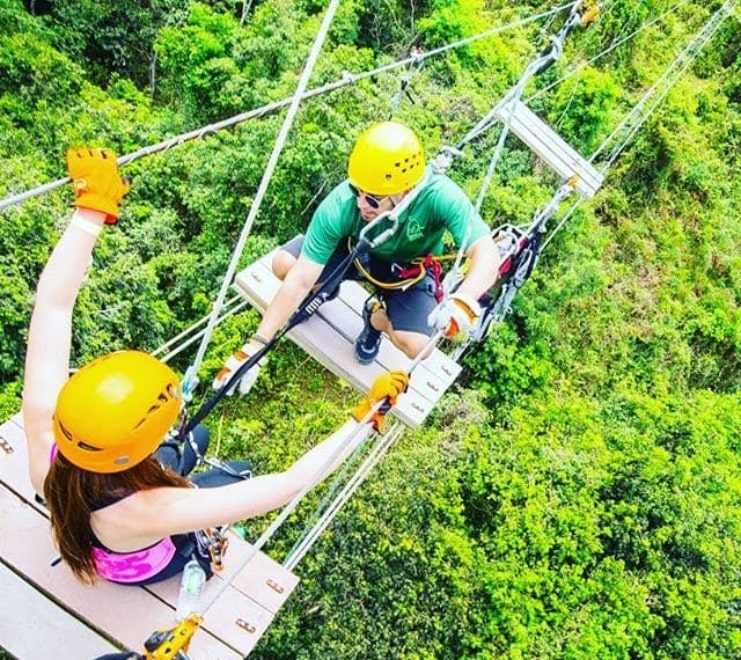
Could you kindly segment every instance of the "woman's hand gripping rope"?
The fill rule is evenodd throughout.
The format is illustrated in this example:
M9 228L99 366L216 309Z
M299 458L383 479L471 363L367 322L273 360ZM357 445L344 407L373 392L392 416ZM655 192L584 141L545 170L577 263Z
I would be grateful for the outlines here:
M383 432L384 415L396 404L398 396L408 390L410 375L403 371L397 370L379 375L371 386L364 400L352 409L352 415L358 422L370 421L378 432ZM379 408L367 419L371 412L375 407Z

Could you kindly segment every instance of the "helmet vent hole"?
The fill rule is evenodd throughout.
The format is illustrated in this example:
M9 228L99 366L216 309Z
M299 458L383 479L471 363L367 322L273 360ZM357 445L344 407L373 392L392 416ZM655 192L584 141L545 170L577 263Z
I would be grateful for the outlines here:
M58 425L64 436L67 440L72 441L73 439L72 433L62 424L58 422Z
M83 450L86 451L93 452L97 452L101 451L101 448L92 446L84 442L80 441L77 444L78 448Z

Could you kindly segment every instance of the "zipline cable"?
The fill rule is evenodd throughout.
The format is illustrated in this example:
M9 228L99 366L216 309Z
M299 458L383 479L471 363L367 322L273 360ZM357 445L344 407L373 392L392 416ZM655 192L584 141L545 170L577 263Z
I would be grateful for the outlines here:
M638 131L646 122L676 83L707 44L716 34L725 19L732 15L739 0L727 0L712 16L667 68L655 83L648 89L628 114L588 159L593 163L608 147L613 142L618 142L611 150L600 170L605 174ZM571 206L545 241L541 249L544 250L556 234L573 214L583 200L579 199Z
M569 3L533 16L515 21L506 25L497 27L437 48L411 56L366 72L355 74L344 72L341 78L325 85L302 93L300 101L356 83L361 80L394 70L400 67L407 66L448 51L503 32L530 24L570 7L576 3ZM270 114L293 103L295 97L291 96L276 102L231 117L195 130L179 135L119 157L116 162L122 167L140 158L152 155L244 122ZM71 182L70 177L64 177L24 192L10 196L0 200L0 211L39 195L50 192Z
M626 36L618 40L614 40L609 46L588 60L577 65L569 69L563 76L529 96L524 101L529 102L538 98L554 88L572 76L594 63L637 35L676 11L690 0L681 0L680 2L653 19L643 24L638 28Z
M197 381L197 375L226 296L232 281L245 244L266 192L291 127L298 112L298 108L339 4L339 0L331 0L311 50L285 118L249 212L234 250L206 328L195 358L186 373L183 386L184 392L191 392Z

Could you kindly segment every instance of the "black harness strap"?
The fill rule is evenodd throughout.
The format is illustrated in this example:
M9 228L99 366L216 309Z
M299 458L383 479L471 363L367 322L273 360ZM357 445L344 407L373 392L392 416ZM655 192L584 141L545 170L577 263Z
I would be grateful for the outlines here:
M371 243L362 237L350 252L323 283L305 298L286 323L273 337L268 343L263 346L252 356L239 366L226 383L207 400L201 407L182 427L178 435L179 439L185 438L211 411L216 405L239 381L245 373L259 362L277 343L289 330L306 320L316 312L323 303L330 299L341 283L346 273L355 259L364 254L370 249Z

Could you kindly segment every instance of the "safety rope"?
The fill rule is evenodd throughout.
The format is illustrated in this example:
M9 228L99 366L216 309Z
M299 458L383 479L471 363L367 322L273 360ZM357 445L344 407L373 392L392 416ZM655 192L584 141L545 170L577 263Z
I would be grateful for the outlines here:
M299 100L303 100L345 87L366 79L410 65L414 62L422 61L446 52L498 34L534 23L572 6L573 2L550 10L500 26L428 51L421 52L365 72L353 73L345 71L339 79L302 93ZM143 148L129 154L120 156L117 160L118 165L122 167L143 157L149 156L247 121L271 114L294 103L294 95L278 101L231 117ZM0 200L0 211L39 195L53 191L71 182L70 177L64 177L21 193L12 195Z
M643 95L630 112L601 144L590 157L588 161L593 162L606 151L611 143L616 142L601 168L603 174L607 171L637 132L648 120L668 93L702 50L716 34L725 19L733 15L739 0L728 0L715 12L702 28L677 56L658 79ZM583 200L579 199L571 206L545 241L541 249L546 248L556 234L572 216Z
M308 58L267 165L230 261L201 342L194 360L186 372L183 385L183 393L191 392L197 382L197 374L203 359L229 288L231 284L248 236L261 205L291 127L297 114L299 105L339 4L339 0L331 0L313 44Z

